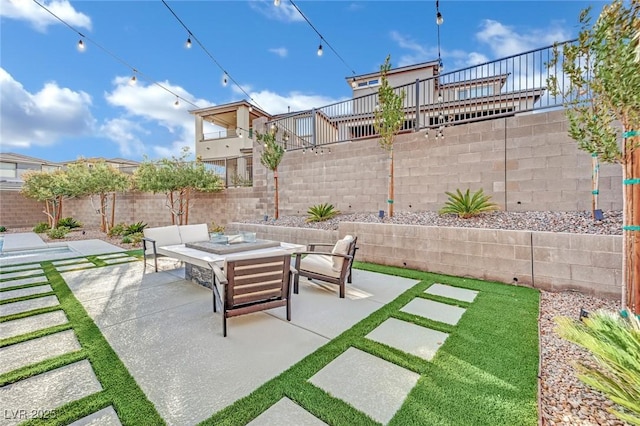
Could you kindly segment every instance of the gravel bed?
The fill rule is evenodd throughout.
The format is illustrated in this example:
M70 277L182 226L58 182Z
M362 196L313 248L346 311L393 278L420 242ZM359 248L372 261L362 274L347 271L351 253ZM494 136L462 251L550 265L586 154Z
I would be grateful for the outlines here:
M468 219L461 219L454 215L440 215L436 212L403 212L395 212L393 217L380 219L377 214L366 213L342 214L324 222L306 223L306 216L285 216L275 220L270 218L265 222L263 218L252 220L245 220L241 223L265 224L279 226L302 227L337 231L340 221L372 223L386 223L412 225L459 227L560 232L613 235L622 235L622 211L611 211L603 212L604 220L595 222L590 211L574 212L551 212L543 211L509 212L499 211L487 213Z
M605 410L613 403L577 379L573 365L578 361L592 362L593 358L589 353L576 345L560 338L554 331L555 326L554 317L561 316L578 317L581 308L591 312L599 309L620 310L620 302L591 297L574 292L556 293L541 291L539 331L540 339L540 415L543 425L626 425ZM595 222L591 216L591 212L493 212L469 219L460 219L451 215L441 216L434 212L397 212L393 218L379 219L377 215L361 213L340 215L331 220L318 223L307 223L304 216L288 216L273 220L246 220L242 222L280 226L301 227L331 230L337 230L340 221L350 221L372 223L389 223L434 226L471 227L497 229L507 229L616 235L621 234L622 213L618 211L604 212L604 220ZM98 238L125 249L140 248L140 245L122 244L119 238L110 238L98 230L82 229L71 232L63 241ZM30 229L11 229L7 232L30 232ZM39 235L46 241L51 241L43 234Z

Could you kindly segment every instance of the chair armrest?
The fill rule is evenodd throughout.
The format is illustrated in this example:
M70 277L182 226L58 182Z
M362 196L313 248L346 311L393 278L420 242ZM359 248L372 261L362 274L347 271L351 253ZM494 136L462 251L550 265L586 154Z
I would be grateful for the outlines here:
M143 237L142 239L143 247L143 254L146 253L146 243L149 242L152 244L153 252L155 256L157 254L156 247L156 240L147 237Z
M215 276L220 283L220 284L224 285L228 284L228 281L226 276L223 272L217 265L213 263L209 263L209 264L212 269Z
M315 247L317 246L328 247L334 247L335 245L336 244L324 243L309 243L311 244L307 244L307 249L310 251L315 251Z
M354 257L352 256L347 254L343 254L327 252L306 251L304 252L299 252L295 253L296 258L297 257L301 257L303 255L324 255L329 256L342 257L346 259L351 259Z

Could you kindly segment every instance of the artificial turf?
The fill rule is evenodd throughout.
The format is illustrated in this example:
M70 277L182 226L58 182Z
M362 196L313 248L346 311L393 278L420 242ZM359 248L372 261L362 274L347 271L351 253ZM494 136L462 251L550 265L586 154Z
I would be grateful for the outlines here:
M357 348L422 375L389 425L537 425L538 323L539 292L534 289L484 281L446 276L398 268L358 263L356 268L421 280L418 284L258 389L204 421L201 425L239 425L248 423L283 397L287 397L326 423L334 425L372 425L378 423L364 414L309 383L308 379L351 346ZM430 362L365 338L367 334L391 316L451 334ZM465 307L466 312L456 326L440 323L399 311L403 306L416 297L426 298ZM425 290L435 282L480 291L473 304L424 294Z

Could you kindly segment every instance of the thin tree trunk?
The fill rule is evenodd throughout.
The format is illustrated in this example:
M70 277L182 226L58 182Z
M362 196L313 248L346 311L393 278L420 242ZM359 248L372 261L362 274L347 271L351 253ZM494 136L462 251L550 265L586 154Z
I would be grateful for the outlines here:
M185 216L185 220L184 224L188 224L189 214L189 210L190 192L190 188L187 188L186 191L186 197Z
M170 193L170 209L172 224L175 225L174 203L174 201L173 191L170 192Z
M50 228L53 226L51 202L48 200L46 200L45 203L45 215L46 213L48 223Z
M99 207L101 219L101 230L102 232L106 232L106 226L107 228L106 219L106 207L105 209L106 203L106 194L102 193L99 194L100 200L100 207Z
M627 298L627 304L629 309L636 314L640 314L640 287L639 283L640 277L640 230L632 230L630 233L629 249L631 250L627 253L627 260L630 264L627 289L628 289ZM636 226L640 226L640 184L634 184L632 185L627 185L630 189L631 193L630 212L630 224ZM631 154L631 165L632 179L640 178L640 149L634 149ZM633 144L633 140L627 143Z
M277 170L274 170L274 174L275 194L275 219L277 220L279 217L279 201L278 180L278 174Z
M393 217L394 213L394 155L393 148L392 146L389 152L390 158L390 162L389 185L389 197L388 201L389 205L389 217Z
M111 219L109 225L108 223L108 227L107 231L112 228L114 227L115 221L115 212L116 196L116 192L113 192L112 195L111 215Z

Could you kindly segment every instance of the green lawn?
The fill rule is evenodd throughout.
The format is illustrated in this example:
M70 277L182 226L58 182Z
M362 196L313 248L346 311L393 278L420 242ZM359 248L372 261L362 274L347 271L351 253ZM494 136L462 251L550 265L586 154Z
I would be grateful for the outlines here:
M422 280L417 285L252 393L204 421L203 425L244 425L283 397L287 397L328 424L337 425L369 425L378 424L374 420L307 382L309 378L350 347L355 347L420 374L420 379L390 423L396 425L537 425L538 332L537 328L539 293L534 289L470 279L465 279L377 265L358 263L357 268ZM364 337L390 316L451 334L431 362L369 340ZM424 290L436 282L481 291L473 303L454 302L467 310L456 326L439 323L398 311L414 297L423 297L447 303L455 303L448 299L423 294Z

